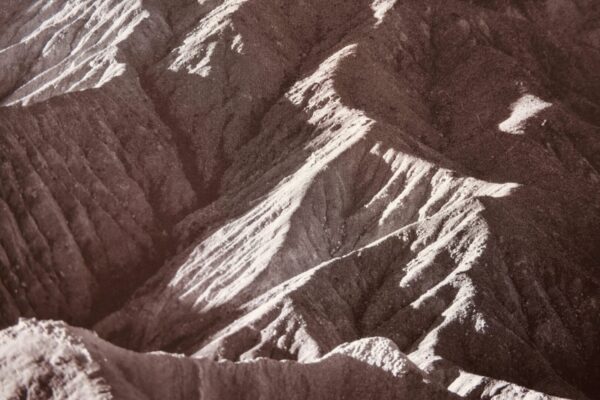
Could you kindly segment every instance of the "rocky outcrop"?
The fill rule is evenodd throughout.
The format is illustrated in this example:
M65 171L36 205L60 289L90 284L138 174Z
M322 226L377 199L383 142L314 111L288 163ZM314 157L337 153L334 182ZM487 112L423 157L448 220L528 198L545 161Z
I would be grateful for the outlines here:
M455 395L433 382L387 339L379 338L366 339L341 346L314 363L281 362L265 359L239 363L198 360L162 353L139 354L115 347L87 331L71 328L62 323L30 321L21 322L16 326L3 331L0 337L0 352L3 360L11 360L13 371L0 376L0 393L5 398L54 398L59 399L76 398L121 399L216 399L225 398L248 399L260 398L279 399L339 399L359 397L366 399L395 399L399 396L420 399L459 399Z
M7 108L0 109L2 172L1 200L2 323L9 326L21 315L62 319L94 329L102 338L134 351L172 351L185 356L134 353L109 345L85 331L60 325L59 329L81 339L99 361L106 354L120 369L100 363L108 383L85 378L91 389L130 387L148 397L156 382L170 381L161 389L185 398L221 397L364 398L451 396L470 398L592 398L598 393L600 305L600 158L598 9L591 1L307 1L97 2L55 0L46 5L15 3L1 35L0 63L9 66L0 85ZM4 333L25 342L41 341L35 356L46 360L48 323L30 321ZM162 365L127 373L131 365ZM364 377L364 386L354 386L354 374ZM72 368L60 378L74 383ZM390 363L405 372L390 373Z

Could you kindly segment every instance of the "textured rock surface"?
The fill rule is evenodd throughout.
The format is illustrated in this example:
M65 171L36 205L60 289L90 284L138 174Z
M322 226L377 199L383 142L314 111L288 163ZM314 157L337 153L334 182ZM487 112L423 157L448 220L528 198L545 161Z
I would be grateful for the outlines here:
M169 220L185 212L194 203L194 194L184 174L168 131L147 107L133 103L106 88L108 93L85 92L67 95L25 108L13 107L0 109L2 162L0 176L0 240L1 286L0 320L4 324L12 322L20 315L63 318L76 323L90 323L90 316L101 314L123 300L124 296L159 266L168 241L165 232L169 227Z
M366 339L344 345L312 363L282 362L264 359L239 363L192 359L163 353L139 354L116 347L100 339L88 331L68 327L64 323L31 321L25 321L0 333L0 345L3 367L5 362L11 363L0 377L0 394L5 398L21 398L176 399L220 399L225 398L248 399L262 398L277 399L342 399L346 398L381 399L394 399L401 397L420 399L458 399L459 397L436 385L387 339L379 338Z
M600 392L600 55L600 8L592 0L500 1L284 0L55 1L9 1L0 12L0 246L0 325L11 326L20 316L59 319L95 330L102 338L134 351L168 351L186 355L139 354L110 345L86 331L54 323L29 321L2 332L0 376L6 376L5 396L21 396L28 383L14 378L15 364L21 362L30 382L65 382L64 391L41 391L38 397L152 398L157 381L170 397L325 398L392 398L404 392L408 398L596 398ZM56 351L73 360L64 367L48 362ZM57 330L75 350L55 348ZM33 347L20 359L12 344Z

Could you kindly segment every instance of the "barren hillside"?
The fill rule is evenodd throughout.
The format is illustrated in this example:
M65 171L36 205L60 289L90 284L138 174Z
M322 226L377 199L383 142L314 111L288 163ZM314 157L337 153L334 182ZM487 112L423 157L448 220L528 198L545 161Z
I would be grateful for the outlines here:
M0 396L9 399L591 399L600 397L600 2L585 0L2 0L0 10L0 329Z

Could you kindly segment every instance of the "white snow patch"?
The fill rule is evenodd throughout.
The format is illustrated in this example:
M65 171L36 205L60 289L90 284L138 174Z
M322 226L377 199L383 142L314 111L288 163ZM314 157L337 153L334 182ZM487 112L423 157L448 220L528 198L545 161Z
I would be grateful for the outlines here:
M499 129L506 133L518 135L524 134L525 123L540 112L553 105L531 94L527 94L511 105L512 114L508 119L499 124Z

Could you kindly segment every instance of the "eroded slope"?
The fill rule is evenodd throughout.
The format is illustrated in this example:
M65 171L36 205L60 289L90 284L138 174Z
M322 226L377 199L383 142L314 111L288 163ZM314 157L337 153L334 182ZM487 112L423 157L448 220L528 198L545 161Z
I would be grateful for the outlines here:
M39 207L21 185L5 195L10 209L22 209L41 222L56 208L57 234L38 229L50 244L40 250L19 210L3 236L6 264L6 323L21 315L68 318L78 323L90 321L97 295L101 310L103 293L129 293L167 257L167 263L121 308L94 326L103 337L131 349L179 351L193 357L248 361L260 357L316 362L343 344L374 336L387 337L420 368L452 392L470 398L508 398L549 395L580 399L597 393L599 330L600 184L598 97L598 8L590 1L511 2L413 1L296 2L249 0L214 2L122 2L122 17L95 27L107 41L91 47L85 33L68 33L78 24L67 17L76 4L76 21L100 14L113 3L53 2L44 9L15 4L15 15L34 21L52 16L63 22L32 32L14 25L5 29L3 61L31 69L8 74L6 103L42 103L6 110L6 156L34 178L20 172L7 175L7 182L47 181L38 157L57 137L82 149L82 158L115 199L101 202L109 217L90 217L83 230L70 209L90 209L85 197L60 195L61 183L44 183L57 201ZM47 290L53 308L26 305L36 298L28 276L45 277L38 265L43 265L57 289ZM34 48L64 25L64 33L76 50L32 56ZM17 258L36 259L38 253L47 254L21 275ZM106 70L79 61L87 56L111 60ZM106 263L94 254L99 242L108 247ZM58 106L70 101L81 105L69 114ZM98 186L91 177L82 183L90 194ZM104 230L112 218L124 229ZM78 271L59 277L64 264ZM71 130L47 123L50 115ZM309 387L320 387L317 378L309 375ZM21 49L23 60L9 53ZM54 161L56 149L43 157ZM86 299L68 306L66 299ZM80 79L100 74L107 79ZM128 225L127 211L137 217ZM35 120L35 127L17 122Z

